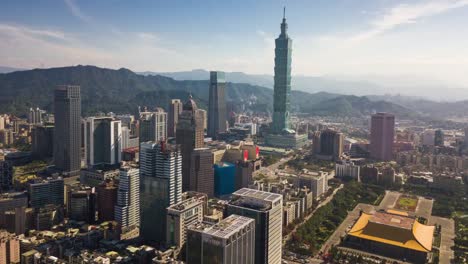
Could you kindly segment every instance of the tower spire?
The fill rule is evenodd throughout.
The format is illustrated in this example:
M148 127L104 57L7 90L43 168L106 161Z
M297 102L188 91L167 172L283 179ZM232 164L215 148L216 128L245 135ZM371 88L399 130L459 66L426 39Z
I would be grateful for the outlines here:
M283 18L281 26L281 36L286 37L287 37L287 25L286 21L285 14L286 7L284 5L283 12Z

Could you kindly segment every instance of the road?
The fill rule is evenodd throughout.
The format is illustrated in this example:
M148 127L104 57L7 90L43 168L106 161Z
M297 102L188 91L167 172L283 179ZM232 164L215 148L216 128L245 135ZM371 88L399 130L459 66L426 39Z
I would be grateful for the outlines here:
M360 203L350 212L349 212L347 217L345 219L335 231L323 245L322 244L321 252L325 252L329 249L334 245L338 245L341 241L341 237L343 237L346 233L347 229L351 227L359 217L360 215L361 210L368 212L375 209L374 208L374 207L370 205L366 204L362 204Z
M340 186L333 191L333 193L324 200L320 202L318 206L308 215L305 217L301 223L297 224L291 232L283 238L283 245L290 239L292 234L296 232L297 228L301 226L302 225L313 216L317 209L327 204L332 200L334 196L338 191L344 187L344 186L342 183Z
M454 253L452 249L451 249L454 245L455 231L454 224L454 220L446 218L431 216L428 222L429 225L441 225L441 242L439 252L439 264L449 264L454 258Z
M293 158L292 157L291 155L290 157L282 158L277 162L266 167L263 167L253 173L253 178L255 179L256 176L260 174L264 174L268 178L276 178L275 172L278 168L279 166L284 164Z

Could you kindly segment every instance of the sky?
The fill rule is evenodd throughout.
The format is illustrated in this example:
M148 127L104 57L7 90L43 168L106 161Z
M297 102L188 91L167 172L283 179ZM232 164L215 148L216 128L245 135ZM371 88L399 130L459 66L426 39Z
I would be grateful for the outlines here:
M437 81L468 87L468 0L413 0L409 1L387 0L240 0L232 1L210 0L150 0L146 1L108 0L104 1L86 0L2 0L0 4L0 65L21 68L44 68L75 65L93 65L115 69L123 67L136 71L168 72L196 69L239 71L254 74L273 74L274 39L279 35L284 5L289 29L289 35L293 40L292 70L294 75L327 76L350 78L391 78L412 76L428 82Z

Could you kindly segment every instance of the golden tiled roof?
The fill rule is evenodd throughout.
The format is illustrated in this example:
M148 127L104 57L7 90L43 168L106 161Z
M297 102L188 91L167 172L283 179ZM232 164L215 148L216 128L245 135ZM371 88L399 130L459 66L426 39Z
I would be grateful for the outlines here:
M435 227L422 224L411 218L399 214L395 214L380 212L376 212L373 214L363 213L349 232L348 235L354 236L360 238L414 250L424 252L430 252L432 249L433 236Z

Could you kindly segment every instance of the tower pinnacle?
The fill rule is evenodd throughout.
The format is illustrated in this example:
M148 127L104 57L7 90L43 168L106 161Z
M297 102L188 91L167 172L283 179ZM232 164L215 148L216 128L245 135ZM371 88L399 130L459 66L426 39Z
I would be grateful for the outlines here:
M283 18L281 26L281 36L286 37L287 37L287 25L286 21L285 14L286 7L284 7L283 12Z

